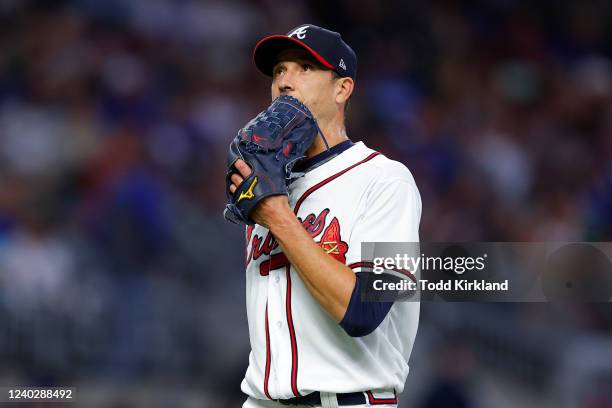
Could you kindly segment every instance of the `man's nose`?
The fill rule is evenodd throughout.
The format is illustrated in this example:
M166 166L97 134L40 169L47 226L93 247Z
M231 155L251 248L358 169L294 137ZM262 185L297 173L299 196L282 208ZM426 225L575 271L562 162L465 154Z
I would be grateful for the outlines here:
M287 85L282 85L280 86L279 87L279 91L281 95L286 94L294 90L293 89L291 86Z
M285 72L279 80L278 85L279 92L282 94L285 94L294 90L292 76L289 72Z

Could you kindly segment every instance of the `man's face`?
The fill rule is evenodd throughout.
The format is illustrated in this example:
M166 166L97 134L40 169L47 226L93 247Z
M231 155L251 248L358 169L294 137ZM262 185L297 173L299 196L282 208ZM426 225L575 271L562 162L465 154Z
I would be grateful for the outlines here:
M278 62L273 69L273 79L271 88L272 100L281 95L289 95L298 99L306 105L317 119L331 119L337 110L335 99L335 81L331 70L325 68L306 51L301 49L289 49L282 52L279 56Z

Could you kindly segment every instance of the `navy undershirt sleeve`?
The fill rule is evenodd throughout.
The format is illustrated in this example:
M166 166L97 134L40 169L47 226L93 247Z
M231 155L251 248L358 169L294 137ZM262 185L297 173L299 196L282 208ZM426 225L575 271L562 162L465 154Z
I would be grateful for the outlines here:
M373 301L361 302L361 287L367 280L369 272L356 272L356 281L347 310L339 325L352 337L361 337L371 333L377 328L387 315L394 302L375 302Z

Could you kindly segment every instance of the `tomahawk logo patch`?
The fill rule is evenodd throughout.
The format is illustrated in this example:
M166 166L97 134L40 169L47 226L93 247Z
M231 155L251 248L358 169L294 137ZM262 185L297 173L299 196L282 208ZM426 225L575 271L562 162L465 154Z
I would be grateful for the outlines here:
M306 36L306 32L309 27L308 24L307 26L303 26L296 29L287 36L292 37L294 36L299 39L304 39Z

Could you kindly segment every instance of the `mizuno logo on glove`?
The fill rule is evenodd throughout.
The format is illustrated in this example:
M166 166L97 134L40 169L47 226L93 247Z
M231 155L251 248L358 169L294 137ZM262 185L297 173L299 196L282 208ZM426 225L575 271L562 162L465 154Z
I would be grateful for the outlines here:
M261 112L238 131L236 136L230 144L227 161L226 184L226 193L228 200L224 213L226 220L235 223L242 222L248 225L256 224L250 216L260 201L274 195L288 196L288 185L291 179L292 168L305 154L320 131L312 114L306 106L297 99L288 95L281 95L275 99L267 109ZM233 194L230 189L233 183L232 176L236 173L234 165L238 159L243 160L253 171Z
M236 202L239 202L244 199L249 200L253 198L254 198L253 188L254 188L258 181L258 177L255 177L247 190L240 193L239 198L238 198Z

